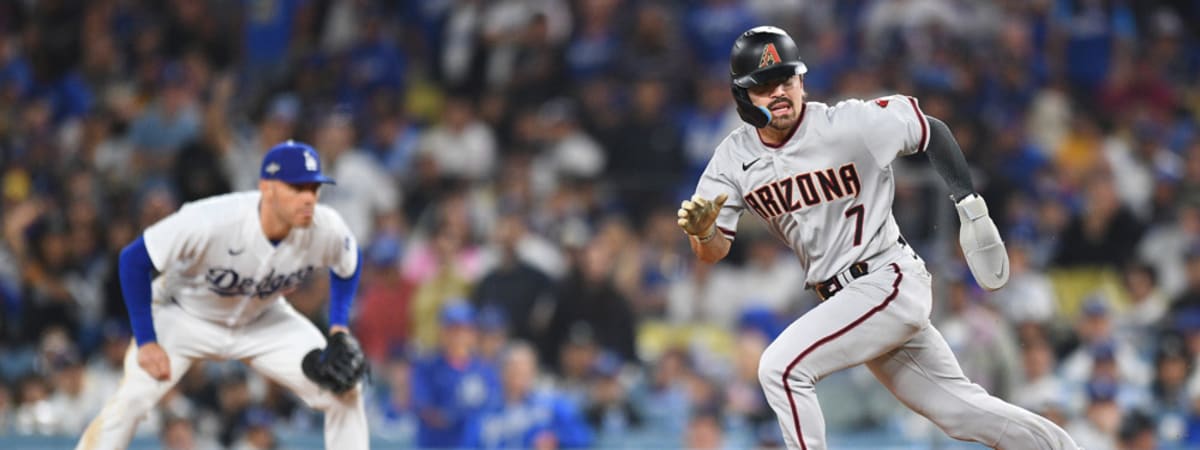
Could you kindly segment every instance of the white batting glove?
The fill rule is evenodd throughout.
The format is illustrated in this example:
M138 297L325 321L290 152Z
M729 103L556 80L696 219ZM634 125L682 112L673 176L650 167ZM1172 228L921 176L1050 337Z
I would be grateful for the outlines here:
M980 286L988 290L997 290L1004 286L1009 277L1009 262L1007 253L997 227L989 216L986 204L983 197L973 193L955 204L961 222L960 231L960 245L971 272Z
M727 194L721 194L711 201L694 194L691 200L683 201L677 213L678 219L677 223L687 234L698 237L703 242L712 238L716 233L715 223L721 209L728 198Z

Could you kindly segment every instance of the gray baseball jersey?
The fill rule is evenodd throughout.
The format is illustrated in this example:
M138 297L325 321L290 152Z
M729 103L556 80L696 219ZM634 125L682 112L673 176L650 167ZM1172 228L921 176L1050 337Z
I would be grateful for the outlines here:
M815 389L816 382L834 372L863 363L904 404L926 417L951 436L998 448L1076 449L1069 435L1050 421L1000 400L966 378L942 335L931 325L932 279L923 262L909 246L899 244L899 230L891 213L894 185L891 163L898 156L924 151L929 141L929 123L913 97L895 95L868 101L848 100L831 107L811 101L802 106L799 123L780 146L768 146L760 140L756 129L748 125L737 129L718 147L696 190L707 200L723 193L729 196L717 219L718 228L730 239L734 238L738 220L747 210L763 219L771 231L793 249L805 268L807 283L819 283L843 273L856 262L867 262L868 271L855 278L838 277L844 285L831 296L792 322L764 351L759 364L759 379L789 449L826 450L825 426Z
M699 196L711 199L722 193L730 196L717 220L717 226L730 239L734 238L738 219L747 210L763 219L773 234L793 249L805 268L807 282L815 283L827 280L856 262L879 253L897 242L900 233L891 212L894 190L891 162L898 156L923 151L928 142L928 122L914 97L894 95L870 101L848 100L832 106L817 102L805 102L800 113L800 123L782 145L770 146L761 141L754 127L744 124L733 132L718 146L697 187Z

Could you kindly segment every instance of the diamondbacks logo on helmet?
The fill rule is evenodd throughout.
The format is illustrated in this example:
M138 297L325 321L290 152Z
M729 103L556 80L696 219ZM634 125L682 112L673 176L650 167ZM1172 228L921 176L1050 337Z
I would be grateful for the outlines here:
M781 59L775 47L774 43L767 43L762 53L758 67L760 68L779 63Z

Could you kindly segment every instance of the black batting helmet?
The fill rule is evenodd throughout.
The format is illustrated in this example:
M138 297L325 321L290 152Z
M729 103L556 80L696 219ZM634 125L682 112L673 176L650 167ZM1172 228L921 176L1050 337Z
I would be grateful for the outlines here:
M799 50L792 38L782 29L771 26L759 26L746 31L734 43L730 57L731 87L739 115L744 121L759 128L765 127L771 121L771 114L767 109L753 105L747 92L748 88L782 78L806 73L807 68L800 58Z

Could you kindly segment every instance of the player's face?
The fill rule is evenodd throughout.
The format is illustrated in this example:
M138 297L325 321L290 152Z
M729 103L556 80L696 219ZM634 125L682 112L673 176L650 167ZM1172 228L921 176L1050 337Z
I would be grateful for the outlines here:
M279 218L290 226L303 228L311 225L316 204L319 197L320 183L308 183L292 184L280 182L273 184L271 194L275 211Z
M796 124L799 118L799 105L803 100L803 81L798 75L776 80L760 85L748 89L749 97L754 105L764 107L771 111L772 118L768 126L780 130L787 130Z

